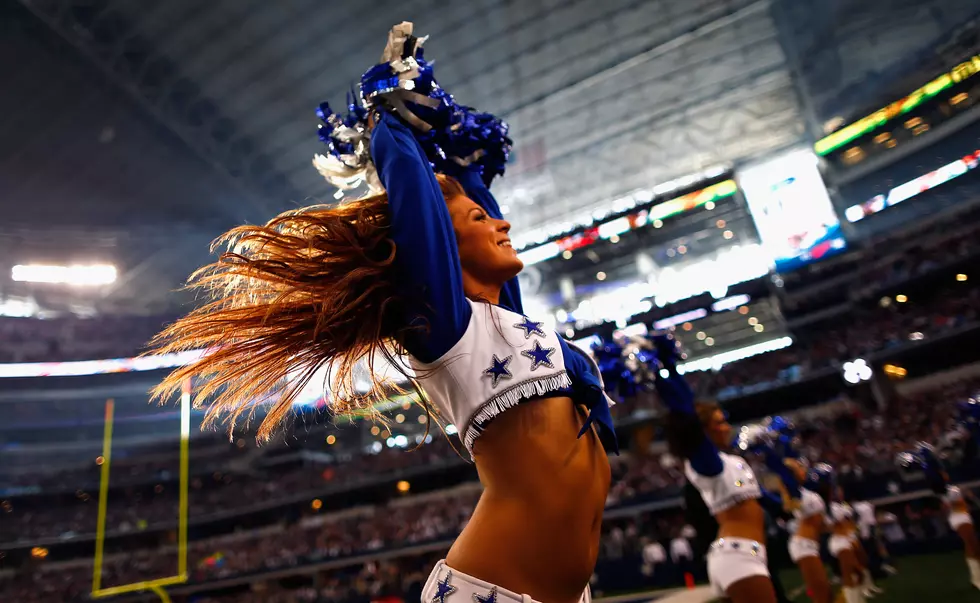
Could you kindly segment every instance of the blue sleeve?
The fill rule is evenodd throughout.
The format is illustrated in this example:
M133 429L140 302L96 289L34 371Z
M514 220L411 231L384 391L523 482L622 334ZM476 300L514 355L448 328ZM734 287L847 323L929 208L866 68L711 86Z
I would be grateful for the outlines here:
M689 415L695 415L695 396L693 391L682 376L676 372L670 370L668 378L658 374L655 379L654 385L663 403L673 412Z
M768 514L773 517L785 517L789 515L785 509L781 494L762 489L762 497L758 499L759 503Z
M717 448L706 436L702 436L702 440L692 455L688 459L693 470L699 474L710 477L718 475L723 471L724 466Z
M468 197L482 207L490 217L499 220L503 219L503 215L495 198L485 184L478 170L461 167L446 171L448 175L458 180L464 189ZM500 306L522 315L524 315L518 278L515 277L505 283L501 291L499 302Z
M764 452L767 467L778 476L786 488L788 494L794 499L800 499L800 485L790 469L784 464L784 458L769 447Z
M661 399L673 414L687 417L685 421L691 424L690 430L685 429L685 437L694 438L698 438L697 444L691 451L688 457L692 469L699 474L711 477L720 474L723 470L723 464L717 448L707 437L695 411L694 401L695 397L694 393L684 378L675 371L671 371L667 378L658 375L655 381L655 387Z
M421 362L433 362L450 350L461 338L470 322L471 309L463 291L462 275L454 233L449 212L435 176L425 155L409 128L392 115L384 112L372 134L371 155L388 196L391 225L391 237L396 244L395 267L399 286L407 299L417 299L418 303L406 308L405 320L412 326L423 327L405 334L402 343L408 352Z

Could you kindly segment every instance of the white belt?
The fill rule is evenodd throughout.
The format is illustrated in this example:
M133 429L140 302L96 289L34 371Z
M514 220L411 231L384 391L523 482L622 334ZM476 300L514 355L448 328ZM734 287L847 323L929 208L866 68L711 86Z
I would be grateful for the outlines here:
M719 538L710 545L710 551L722 551L726 550L747 553L754 555L765 555L766 551L765 546L756 541L742 538Z
M422 592L422 600L427 602L442 603L539 603L527 595L519 594L452 569L443 560L438 562L429 577ZM591 594L588 586L580 599L580 603L591 603Z

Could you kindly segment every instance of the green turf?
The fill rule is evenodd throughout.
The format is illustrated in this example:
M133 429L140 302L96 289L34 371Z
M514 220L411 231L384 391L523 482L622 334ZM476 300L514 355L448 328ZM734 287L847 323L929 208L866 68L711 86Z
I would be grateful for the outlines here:
M886 591L870 600L874 603L948 603L980 601L980 592L970 584L968 572L962 552L946 554L904 557L896 559L895 565L899 573L880 582L879 586ZM781 578L788 594L802 588L802 579L797 569L782 571ZM804 591L794 600L801 603L810 601Z

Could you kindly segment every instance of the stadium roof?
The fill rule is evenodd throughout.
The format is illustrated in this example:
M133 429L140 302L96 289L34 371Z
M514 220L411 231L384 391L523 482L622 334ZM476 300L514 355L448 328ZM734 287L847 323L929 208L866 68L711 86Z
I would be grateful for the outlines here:
M122 281L100 299L101 310L156 311L173 299L168 293L190 269L207 259L206 242L231 224L265 219L275 212L333 194L309 163L319 148L314 109L323 99L338 104L363 70L378 59L388 28L399 19L413 19L418 34L430 34L428 57L438 60L437 77L460 101L502 115L511 123L516 145L515 160L496 189L517 231L568 219L598 204L719 164L731 165L801 141L804 123L768 0L727 0L582 2L575 0L445 2L424 0L330 3L302 0L271 2L248 0L140 2L133 0L21 0L0 6L0 65L6 77L0 103L0 180L5 203L0 228L0 258L29 255L105 255L124 269Z

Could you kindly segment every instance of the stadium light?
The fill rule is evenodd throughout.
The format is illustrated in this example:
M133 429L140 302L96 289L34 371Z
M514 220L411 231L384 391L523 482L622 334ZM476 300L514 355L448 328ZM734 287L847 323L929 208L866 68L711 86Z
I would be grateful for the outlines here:
M11 279L20 282L27 282L84 286L94 286L111 284L117 280L117 269L111 265L98 264L94 265L73 265L69 266L47 265L14 265L11 270Z
M866 381L870 380L873 374L872 369L865 360L860 358L853 361L844 363L843 366L843 377L846 382L853 385L862 381Z
M793 339L788 336L769 340L699 359L679 364L677 368L678 373L683 374L690 372L713 370L717 370L726 364L734 362L753 356L774 351L788 347L793 344Z

